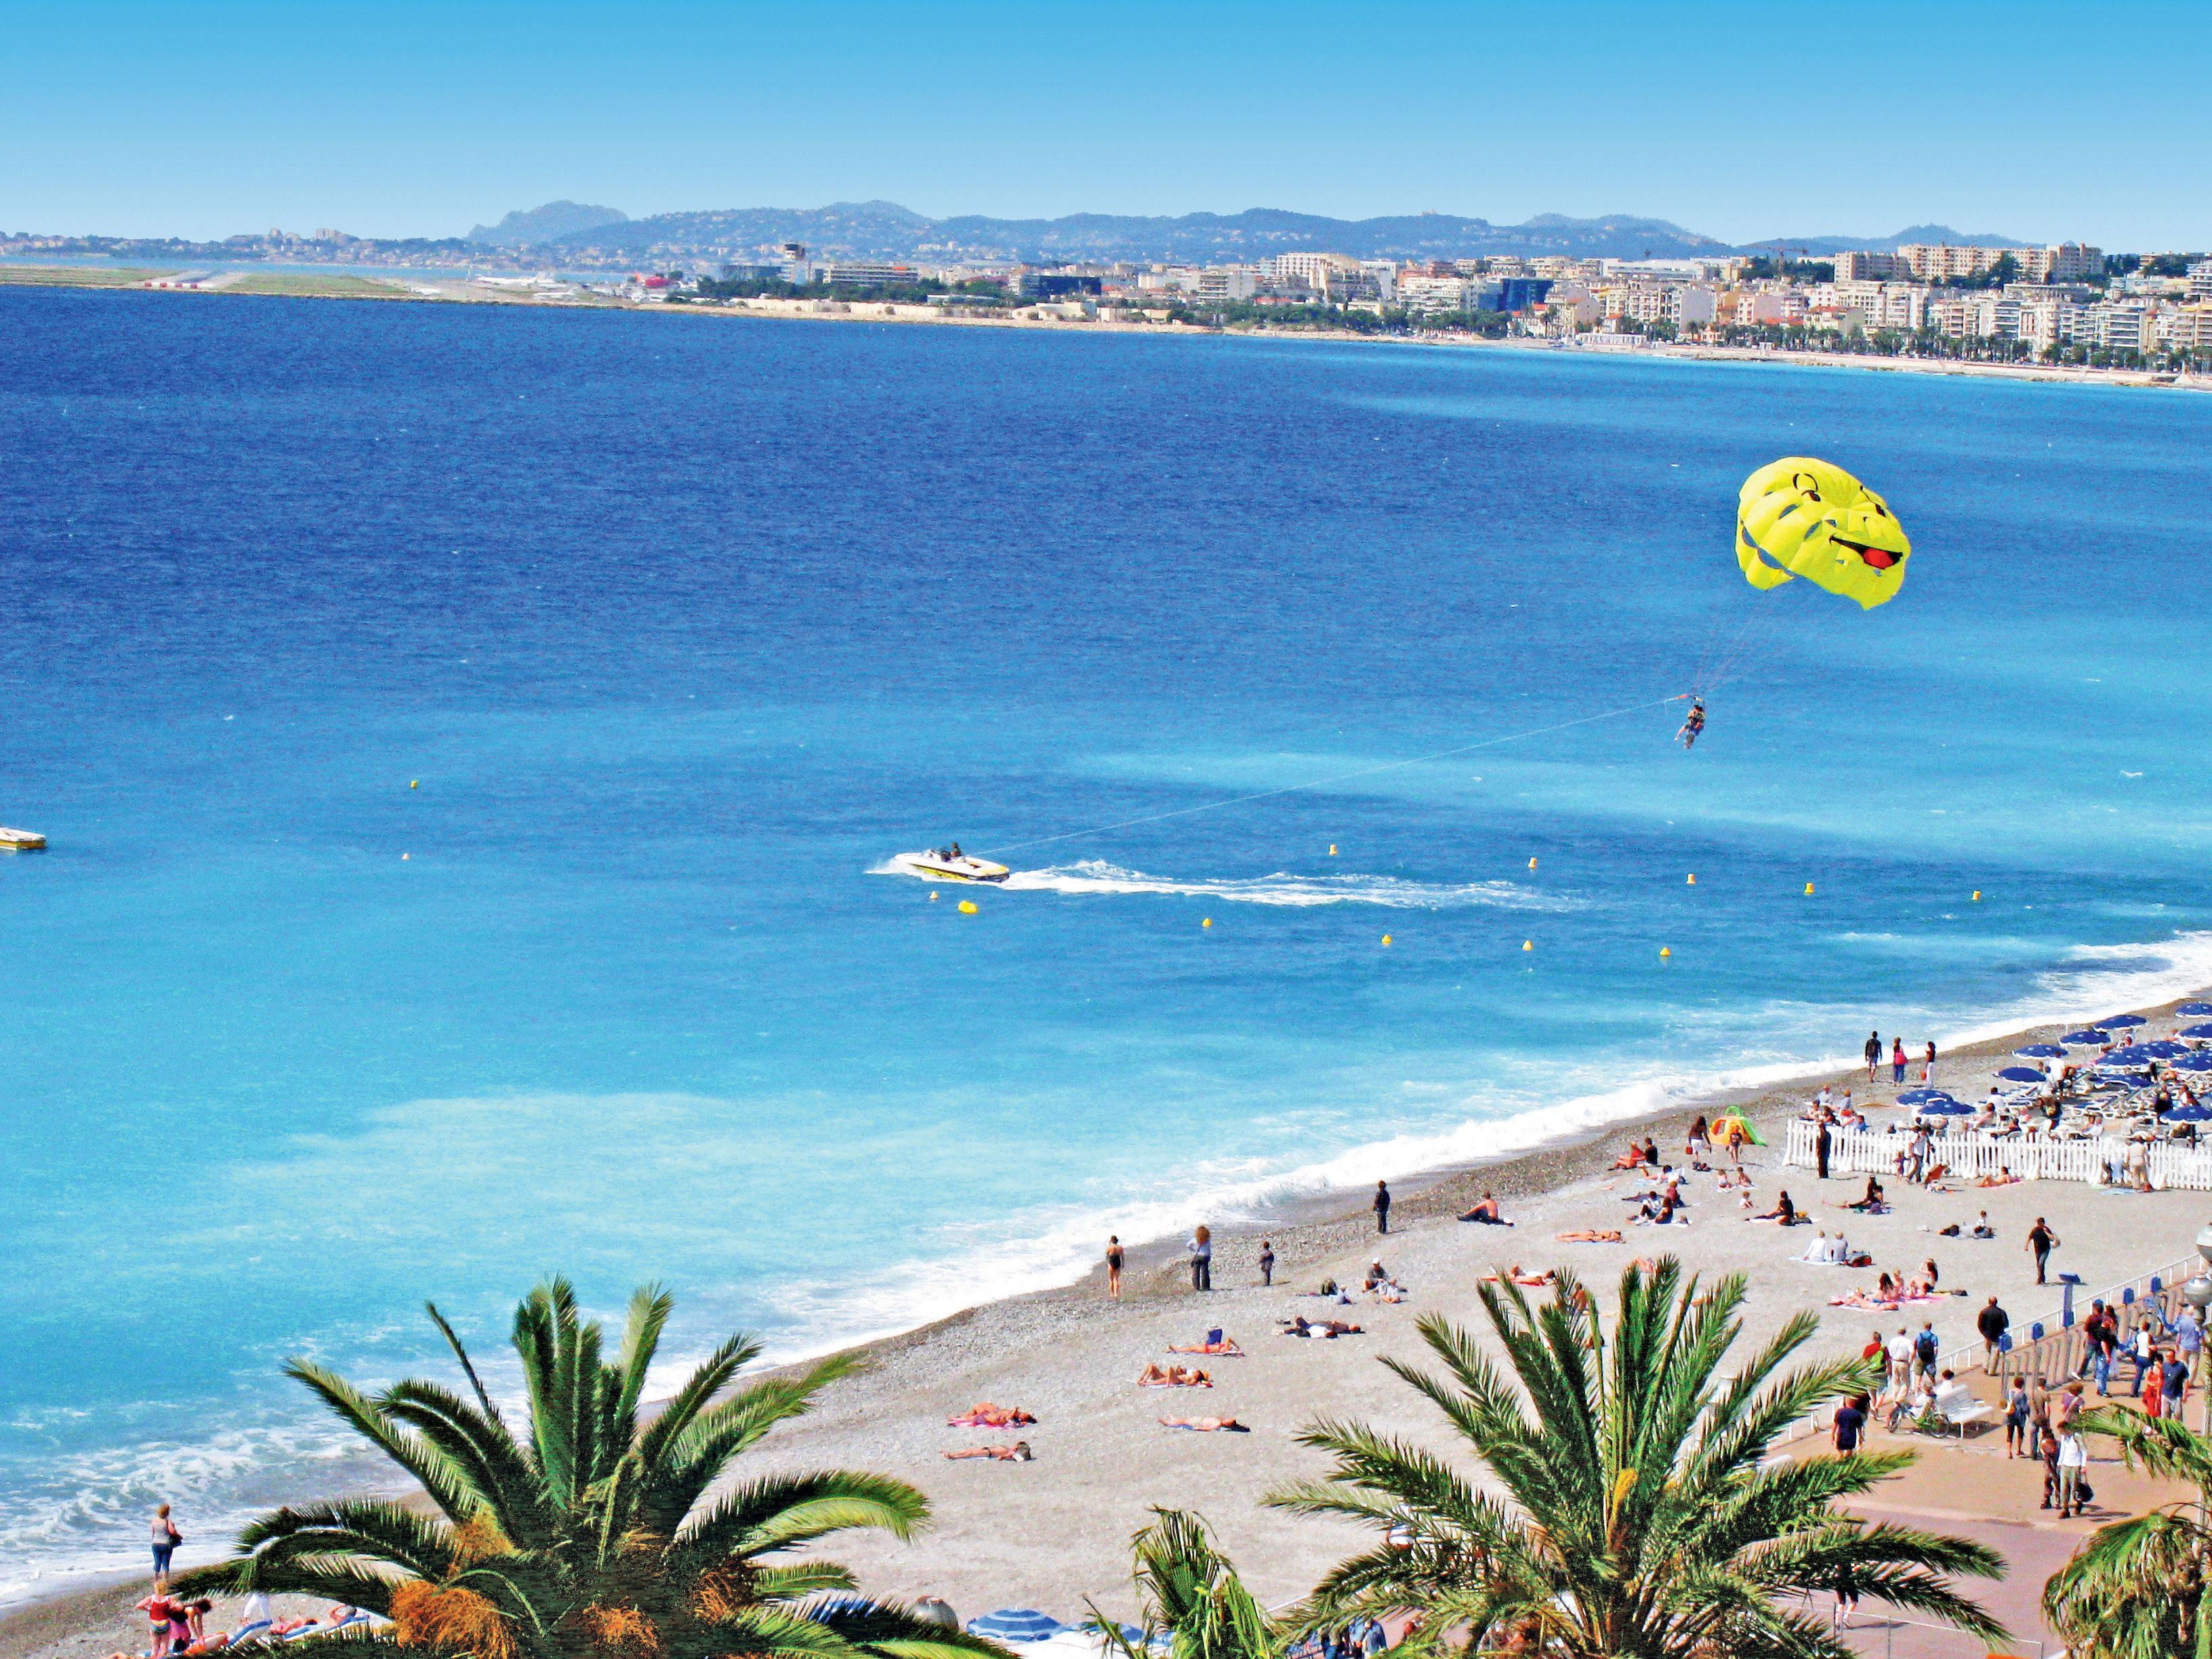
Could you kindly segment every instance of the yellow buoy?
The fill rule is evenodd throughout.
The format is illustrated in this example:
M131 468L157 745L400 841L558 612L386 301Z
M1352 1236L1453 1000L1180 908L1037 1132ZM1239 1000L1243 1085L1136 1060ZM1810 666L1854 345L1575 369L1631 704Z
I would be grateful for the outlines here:
M419 787L419 780L410 780L410 787L411 790Z
M959 902L958 908L961 913L971 915L978 913L978 906L971 900L964 899Z
M405 852L401 854L404 862L409 859L410 855Z
M1522 947L1523 952L1533 951L1533 940L1524 940Z
M1814 896L1815 891L1814 884L1809 881L1806 884L1804 890L1805 896Z
M1202 919L1201 927L1205 928L1210 928L1212 924L1212 920L1209 916L1208 918Z
M1973 902L1979 902L1982 896L1980 890L1974 890L1972 893L1972 897Z
M1697 878L1693 872L1686 876L1686 884L1693 885L1697 884Z
M1328 849L1329 855L1334 857L1338 855L1338 848L1336 844L1331 843Z
M1659 953L1662 958L1671 958L1671 948L1662 946Z
M932 890L928 895L928 898L930 902L938 902L939 895L934 890Z
M1528 860L1528 868L1533 871L1538 868L1538 859L1533 856Z
M1390 945L1393 942L1391 934L1387 933L1382 936L1381 944L1385 946Z

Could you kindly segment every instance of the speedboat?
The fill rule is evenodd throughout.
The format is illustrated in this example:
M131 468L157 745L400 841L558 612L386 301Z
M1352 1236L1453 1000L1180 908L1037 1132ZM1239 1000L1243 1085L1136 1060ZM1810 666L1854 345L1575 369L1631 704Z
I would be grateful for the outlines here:
M11 852L44 849L46 845L46 836L37 832L0 827L0 851Z
M895 862L911 874L931 879L967 882L1000 883L1006 881L1011 873L1008 866L963 854L956 843L949 848L897 854Z

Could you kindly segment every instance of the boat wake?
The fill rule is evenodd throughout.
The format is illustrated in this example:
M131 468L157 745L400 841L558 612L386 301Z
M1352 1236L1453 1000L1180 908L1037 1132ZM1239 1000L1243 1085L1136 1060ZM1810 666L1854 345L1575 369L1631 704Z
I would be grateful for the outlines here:
M1450 885L1365 874L1308 876L1279 872L1259 877L1206 881L1175 880L1094 860L1012 873L1003 884L1006 889L1076 895L1154 895L1212 897L1229 902L1286 907L1366 904L1392 908L1434 910L1492 907L1535 911L1559 911L1579 908L1580 902L1563 896L1537 892L1504 880Z

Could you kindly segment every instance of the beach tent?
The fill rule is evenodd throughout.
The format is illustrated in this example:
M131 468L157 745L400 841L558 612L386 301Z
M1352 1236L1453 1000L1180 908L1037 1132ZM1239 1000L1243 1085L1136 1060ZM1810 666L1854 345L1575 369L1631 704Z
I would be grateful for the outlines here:
M2040 1083L2046 1080L2040 1072L2027 1066L2008 1066L2001 1069L1996 1075L1999 1078L2007 1080L2027 1083Z
M1740 1116L1730 1115L1716 1119L1711 1126L1711 1137L1717 1145L1723 1141L1730 1125L1735 1125L1749 1144L1764 1147L1766 1144L1749 1121Z
M2064 1049L2057 1045L2047 1043L2037 1043L2013 1050L2015 1056L2030 1059L2058 1059L2063 1057Z
M1068 1627L1058 1620L1035 1609L1001 1609L969 1620L967 1628L969 1633L1006 1644L1042 1643Z

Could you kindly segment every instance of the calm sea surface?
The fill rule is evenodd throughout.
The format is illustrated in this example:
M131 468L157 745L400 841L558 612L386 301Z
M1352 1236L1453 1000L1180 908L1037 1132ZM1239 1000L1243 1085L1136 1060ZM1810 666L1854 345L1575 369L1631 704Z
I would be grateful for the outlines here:
M146 1509L166 1498L208 1546L246 1509L361 1479L363 1467L276 1368L301 1352L375 1381L425 1360L425 1297L489 1346L534 1277L562 1269L603 1309L653 1277L680 1292L678 1351L742 1325L790 1353L1071 1274L1103 1241L1226 1218L1270 1196L1498 1150L1662 1102L1711 1079L1855 1052L1869 1027L1938 1040L2044 1010L2089 1013L2208 981L2212 400L2186 395L1539 355L16 289L0 292L0 820L46 831L52 850L0 866L0 1587L139 1559ZM1729 551L1735 485L1754 465L1799 450L1833 458L1886 490L1917 547L1903 597L1873 614L1799 586L1759 596ZM951 836L988 851L1626 710L1633 711L1335 785L1010 852L1018 879L966 916L883 861ZM1692 755L1672 746L1676 694L1756 611L1752 656Z

